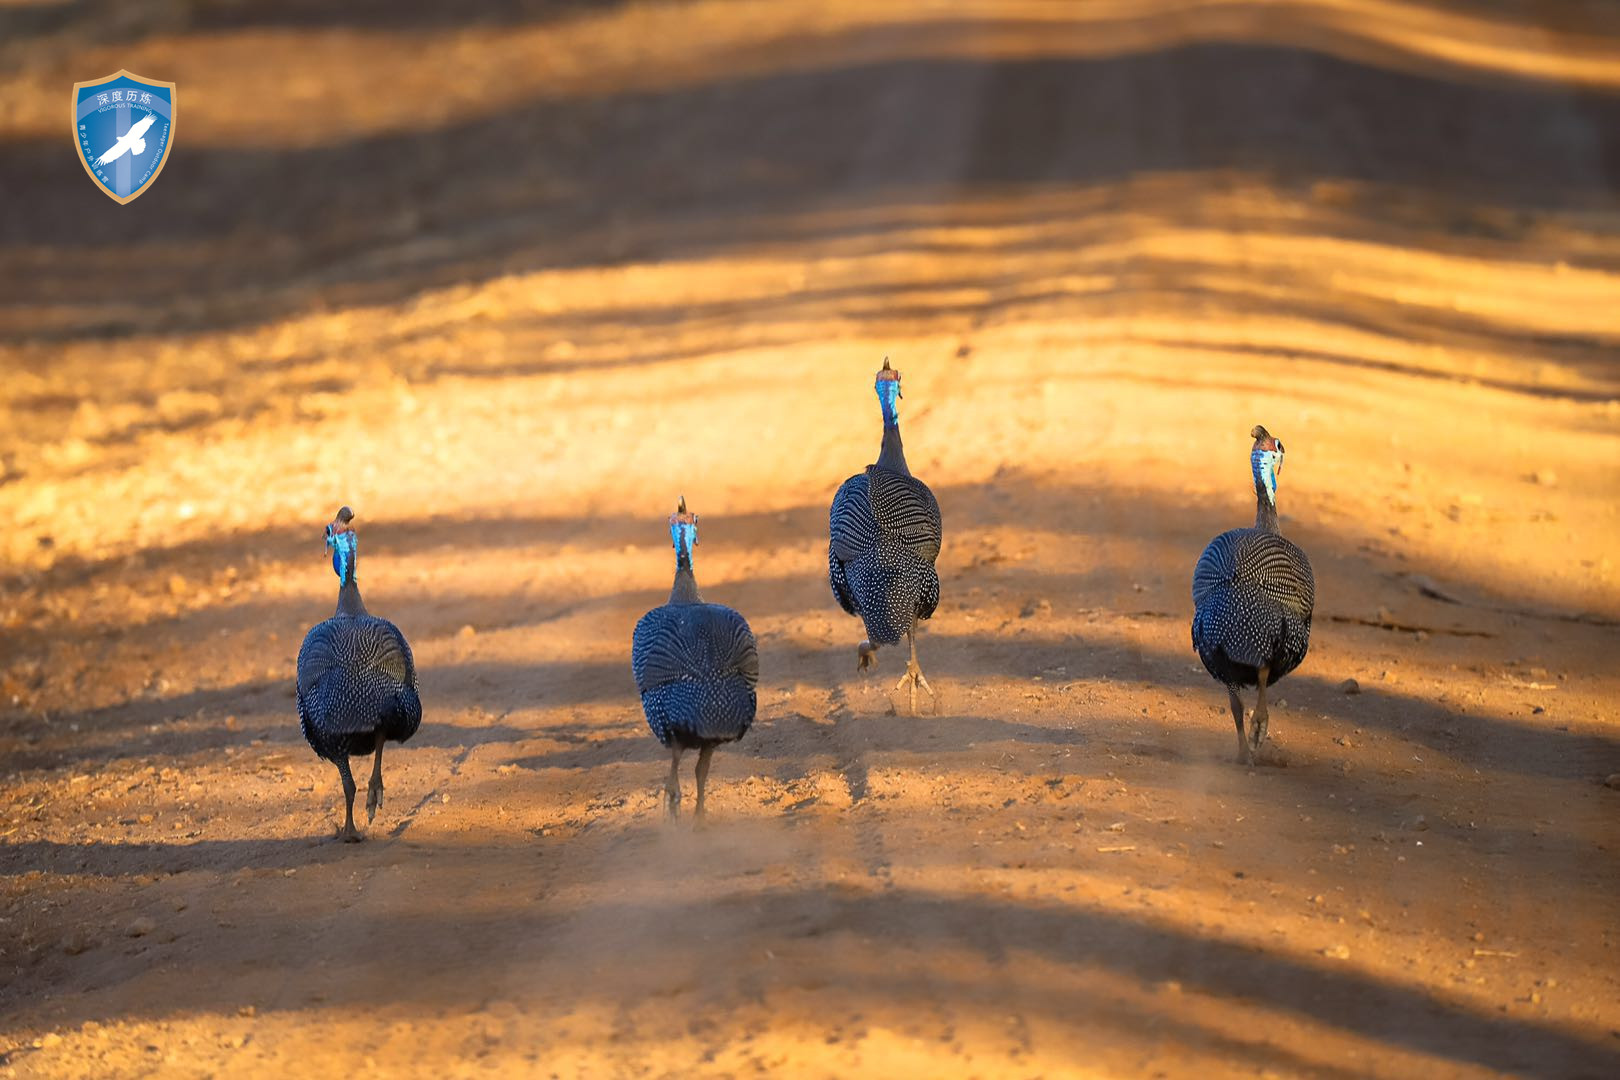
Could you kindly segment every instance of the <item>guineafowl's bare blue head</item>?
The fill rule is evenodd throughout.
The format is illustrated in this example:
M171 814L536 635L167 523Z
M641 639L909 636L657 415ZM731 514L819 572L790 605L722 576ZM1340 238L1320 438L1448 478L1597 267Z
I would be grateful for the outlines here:
M692 549L697 542L697 527L698 515L688 512L685 499L681 495L677 511L669 517L670 531L673 545L677 553L678 562L690 562Z
M344 506L338 512L333 521L326 526L325 535L326 547L332 551L333 569L341 581L348 582L355 577L357 558L357 535L352 526L354 515L349 507Z
M893 427L898 425L898 400L902 397L900 372L892 368L886 356L882 368L876 375L875 388L880 401L885 426Z
M1255 441L1251 453L1251 466L1257 492L1263 493L1273 507L1276 503L1277 479L1283 465L1284 449L1283 444L1269 433L1263 426L1257 425L1250 432Z

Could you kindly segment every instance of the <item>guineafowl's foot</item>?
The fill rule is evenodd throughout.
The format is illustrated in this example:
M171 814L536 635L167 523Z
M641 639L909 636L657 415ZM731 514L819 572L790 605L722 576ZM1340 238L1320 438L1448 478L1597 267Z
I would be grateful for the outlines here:
M664 790L664 805L666 816L671 819L677 819L680 815L680 807L682 795L678 782L672 772L671 778L666 784Z
M858 661L857 668L858 672L865 672L868 668L876 667L876 647L868 640L864 640L858 644Z
M1258 671L1257 705L1251 720L1250 737L1251 750L1257 752L1265 739L1268 725L1268 711L1266 701L1266 686L1269 675L1269 667L1263 666Z
M1237 729L1237 759L1239 763L1252 766L1254 762L1254 753L1258 748L1259 744L1252 735L1246 736L1240 712Z
M375 813L382 803L383 785L381 772L382 768L382 758L385 741L384 733L379 729L375 736L374 765L369 784L366 808L368 824L374 821Z
M1244 729L1244 718L1245 710L1241 699L1235 689L1229 686L1229 703L1235 726L1237 741L1237 762L1248 766L1253 764L1252 753Z
M336 763L340 773L345 799L345 823L337 832L338 839L351 843L358 842L364 838L354 829L354 815L353 815L356 787L346 758L340 758Z
M667 778L664 790L665 794L665 806L666 816L671 819L677 819L680 813L681 791L679 781L679 763L682 753L682 749L678 744L671 747L671 768Z
M1268 712L1257 709L1251 720L1250 744L1253 750L1257 753L1267 738L1269 717Z
M933 699L934 694L918 664L914 633L908 632L907 636L910 647L910 655L905 673L896 684L895 689L899 689L909 683L910 711L914 716L917 712L916 701L916 691L919 684Z
M917 689L919 685L932 698L934 694L920 668L914 659L908 662L906 672L895 685L895 689L909 686L910 711L914 714L917 710Z
M714 745L706 745L701 748L696 768L696 780L697 792L694 813L694 827L704 826L706 812L705 807L707 779L714 749Z

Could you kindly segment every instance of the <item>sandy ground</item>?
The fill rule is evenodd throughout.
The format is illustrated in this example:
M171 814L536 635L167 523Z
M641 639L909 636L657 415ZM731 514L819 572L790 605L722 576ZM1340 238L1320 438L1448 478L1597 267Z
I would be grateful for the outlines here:
M1618 490L1620 454L1620 12L1602 2L812 0L115 3L0 2L0 580L0 1074L26 1076L421 1075L1620 1076L1620 792ZM1319 596L1310 658L1278 688L1269 766L1236 766L1223 694L1188 649L1190 567L1210 536L1251 519L1247 430L1263 421L1288 444L1283 527L1313 558ZM880 427L870 377L886 353L904 373L907 451L944 508L943 601L920 646L937 699L915 718L890 691L900 658L856 676L857 629L825 585L825 509L839 482L875 457ZM673 566L663 519L683 492L704 521L696 569L707 596L747 615L762 646L759 724L716 759L710 829L660 819L663 753L644 727L627 663L631 626L666 595ZM342 502L358 511L365 598L414 642L427 714L418 738L386 757L387 800L364 845L336 844L337 777L300 739L291 695L295 649L336 596L320 530ZM120 208L91 187L63 129L69 85L122 67L180 84L175 155L149 193Z

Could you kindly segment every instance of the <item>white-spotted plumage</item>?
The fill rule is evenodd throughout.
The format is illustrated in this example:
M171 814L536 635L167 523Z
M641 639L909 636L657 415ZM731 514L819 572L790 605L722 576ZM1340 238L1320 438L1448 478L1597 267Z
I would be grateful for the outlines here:
M737 611L716 603L669 603L646 613L637 623L632 642L632 669L650 729L666 747L678 743L688 748L741 739L755 717L758 664L756 641L745 619Z
M389 741L406 741L420 724L421 714L414 660L408 644L396 626L387 620L368 615L353 616L339 614L311 628L303 642L297 661L297 695L302 731L312 747L321 756L335 762L345 755L372 752L373 734L382 726Z
M1192 628L1193 643L1210 674L1229 686L1254 686L1260 667L1268 667L1268 685L1292 671L1304 658L1308 647L1314 596L1314 581L1309 561L1301 549L1283 536L1252 527L1227 531L1210 542L1196 565L1193 581L1194 618Z
M875 465L845 481L835 497L829 513L829 582L843 610L864 619L868 640L875 645L896 645L921 620L931 617L938 604L940 584L934 564L943 538L938 504L928 487L913 477L892 473Z

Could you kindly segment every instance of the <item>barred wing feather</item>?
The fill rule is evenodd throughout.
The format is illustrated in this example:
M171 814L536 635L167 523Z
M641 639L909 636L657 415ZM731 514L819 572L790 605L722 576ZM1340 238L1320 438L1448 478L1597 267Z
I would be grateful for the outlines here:
M1280 535L1250 528L1231 530L1218 536L1206 547L1195 568L1193 583L1194 606L1201 606L1212 591L1222 585L1231 585L1240 590L1252 590L1265 596L1296 616L1308 616L1314 608L1314 578L1308 559L1299 547Z
M878 520L873 511L867 474L861 473L847 479L837 493L830 509L830 554L841 562L849 563L876 546L880 534Z
M866 471L871 511L882 531L891 535L914 550L931 564L936 560L942 545L942 519L937 501L927 485L913 477L872 465Z

